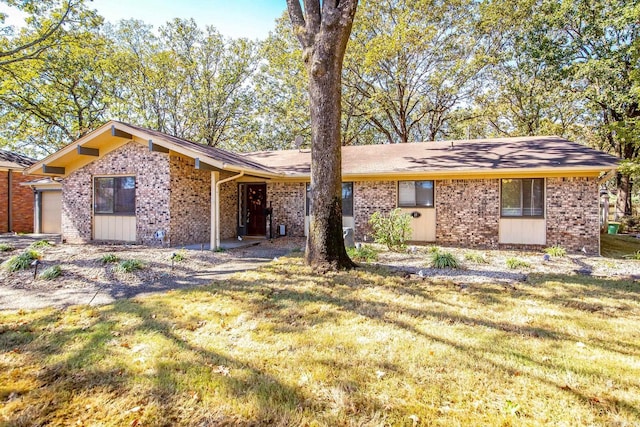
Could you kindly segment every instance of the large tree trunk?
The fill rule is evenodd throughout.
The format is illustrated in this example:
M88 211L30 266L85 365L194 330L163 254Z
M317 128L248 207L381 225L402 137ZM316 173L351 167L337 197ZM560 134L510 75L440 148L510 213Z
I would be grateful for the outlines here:
M351 268L355 266L348 256L345 249L342 229L341 120L341 84L342 64L357 5L357 0L324 1L316 0L304 0L304 13L299 0L287 0L288 9L295 32L303 48L305 62L309 77L309 89L311 110L312 144L310 225L305 257L307 264L321 270Z
M319 47L312 55L312 60L308 63L312 135L311 187L310 225L305 257L307 264L323 268L351 268L353 264L346 252L344 245L342 223L342 186L341 163L341 78L342 60L336 60L335 56Z
M623 217L632 215L631 192L632 194L632 184L629 176L618 173L616 178L617 190L617 195L615 211L615 219L617 220Z

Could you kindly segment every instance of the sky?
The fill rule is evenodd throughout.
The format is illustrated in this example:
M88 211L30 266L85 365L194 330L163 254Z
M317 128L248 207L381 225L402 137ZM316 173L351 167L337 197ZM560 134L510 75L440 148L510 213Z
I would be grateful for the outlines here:
M199 27L203 28L207 25L213 25L219 32L228 37L246 37L252 39L264 39L275 26L274 22L286 9L286 0L93 0L87 2L87 6L94 9L108 21L114 23L120 20L133 18L141 20L157 28L173 18L194 18ZM9 17L6 24L19 26L19 18L16 14L9 11ZM0 3L0 12L4 9L4 3Z

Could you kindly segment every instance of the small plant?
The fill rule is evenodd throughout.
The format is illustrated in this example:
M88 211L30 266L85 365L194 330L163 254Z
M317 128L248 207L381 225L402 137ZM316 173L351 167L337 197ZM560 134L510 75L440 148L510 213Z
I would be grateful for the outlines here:
M444 252L436 251L431 254L430 264L434 268L442 269L443 268L452 268L454 269L459 268L459 263L457 259L456 259L454 255L448 252Z
M466 252L464 255L464 260L472 262L478 264L487 264L488 262L484 255L484 254L476 252Z
M9 244L3 243L1 244L0 245L0 252L7 252L15 250L15 247Z
M62 272L61 268L59 265L55 265L46 268L39 274L39 278L46 280L52 280L60 276Z
M434 245L427 247L427 252L432 254L434 253L438 253L440 250L441 249L437 246L432 246Z
M509 257L511 258L507 258L506 263L507 267L511 269L524 268L529 268L530 264L527 262L523 260L513 257Z
M180 262L185 260L187 258L186 253L186 252L183 248L182 250L175 252L171 255L171 259L176 262Z
M368 263L377 261L378 257L378 252L374 248L364 245L359 246L361 247L349 248L347 249L347 253L352 260L360 262L366 262Z
M100 259L100 260L102 264L115 263L120 261L120 259L116 254L112 253L108 253L103 255Z
M553 246L545 248L544 252L549 255L555 257L563 257L567 254L566 249L559 245L553 245Z
M399 208L392 210L387 216L377 211L372 215L369 222L373 229L374 242L386 245L389 250L401 250L405 248L405 242L411 231L410 224L410 215L404 213Z
M8 259L3 265L5 268L11 272L15 272L21 270L29 268L32 261L40 258L42 256L36 250L27 249L23 253L14 256Z
M30 246L31 248L38 249L47 247L51 247L52 245L49 241L42 239L44 240L39 240L35 242L33 242Z
M121 273L130 273L136 270L144 268L141 261L133 259L126 260L120 261L114 270Z
M640 260L640 250L639 250L635 252L635 253L627 255L624 255L623 258L628 259L636 260Z

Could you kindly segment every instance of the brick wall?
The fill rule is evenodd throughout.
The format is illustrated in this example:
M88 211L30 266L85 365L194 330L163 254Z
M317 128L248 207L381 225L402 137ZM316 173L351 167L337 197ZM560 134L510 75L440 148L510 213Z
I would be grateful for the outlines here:
M281 224L286 225L286 233L290 236L304 236L306 185L305 183L267 183L267 206L271 203L273 210L273 236L278 236L277 226Z
M446 245L456 245L470 247L496 247L498 243L498 232L500 213L499 209L500 191L500 181L496 179L486 180L443 180L435 182L436 230L436 243Z
M0 172L0 233L9 232L33 232L34 218L34 196L31 187L19 185L22 183L36 179L36 177L23 175L21 170L16 170L8 171L4 170ZM12 211L11 226L8 222L8 174L11 173L11 181L12 183L11 196Z
M598 184L595 178L548 178L546 181L547 217L547 246L558 244L571 251L579 251L584 247L589 254L599 254L599 191Z
M221 184L220 189L220 239L229 239L237 236L238 214L238 181L234 180ZM221 172L219 175L219 181L230 177L236 175L235 173Z
M194 159L183 157L172 152L169 158L170 180L170 229L169 244L174 245L182 245L202 243L209 243L211 230L211 171L196 170Z
M367 236L367 241L372 241L371 232L371 228L368 222L371 216L375 212L388 213L396 207L397 203L397 183L394 181L360 181L354 183L354 190L353 201L354 205L355 239L362 240Z
M168 155L162 153L150 152L146 146L134 142L130 142L116 150L72 173L64 180L62 192L62 234L65 241L77 243L92 240L93 196L93 177L97 175L134 175L136 179L136 233L138 242L151 245L158 244L154 237L155 231L164 230L169 237L171 234L169 206L170 182Z

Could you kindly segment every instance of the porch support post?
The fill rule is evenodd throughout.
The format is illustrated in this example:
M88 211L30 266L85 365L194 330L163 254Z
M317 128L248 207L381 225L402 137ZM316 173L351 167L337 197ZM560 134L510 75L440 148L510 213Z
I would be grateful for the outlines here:
M215 223L216 231L215 240L215 244L211 243L211 250L217 250L220 246L220 188L221 184L231 181L235 180L244 176L244 171L241 171L239 174L220 180L215 183ZM214 186L212 181L212 193L214 190ZM213 204L213 197L212 202ZM213 224L212 229L213 231Z
M217 217L218 205L219 207L218 198L217 185L219 173L211 170L211 175L210 216L210 249L214 250L218 249L219 235L219 231Z

